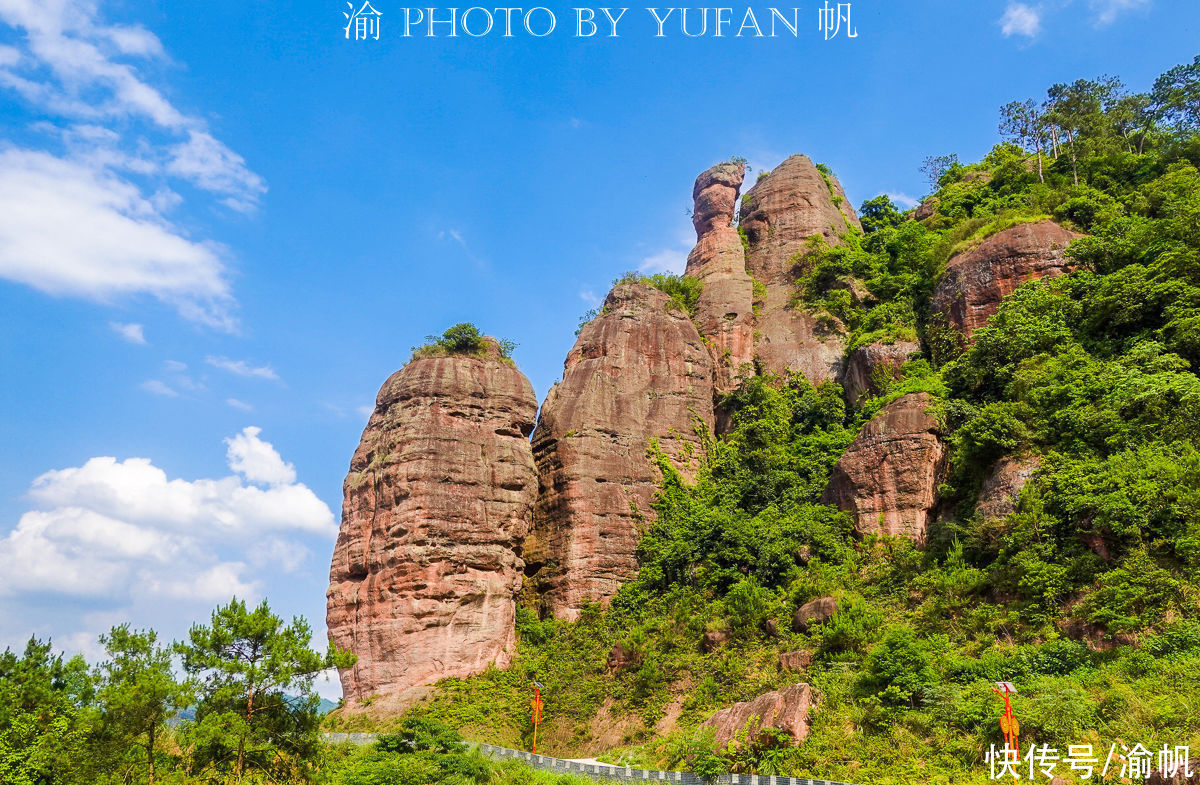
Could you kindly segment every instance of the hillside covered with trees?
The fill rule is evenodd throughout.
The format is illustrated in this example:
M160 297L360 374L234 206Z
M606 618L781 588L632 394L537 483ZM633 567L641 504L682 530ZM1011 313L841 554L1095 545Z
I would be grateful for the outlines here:
M837 383L766 371L745 375L719 402L727 423L721 435L698 437L693 471L682 472L657 443L650 450L659 474L653 516L636 547L637 572L606 605L588 602L572 622L544 613L527 594L515 610L516 654L508 666L442 682L403 718L383 724L347 711L319 720L311 679L321 668L354 663L347 651L311 652L308 625L233 601L173 647L123 625L104 637L104 662L61 658L42 640L0 655L0 782L22 785L137 782L519 783L551 780L462 752L459 738L528 747L530 683L541 682L546 703L539 744L548 754L698 771L802 775L861 783L985 781L987 750L1002 741L993 681L1015 681L1022 740L1058 748L1092 743L1102 757L1111 744L1200 748L1200 153L1200 61L1164 73L1146 94L1134 94L1111 77L1050 87L1045 99L1016 102L1001 108L1000 143L975 164L944 155L926 160L932 195L907 213L881 195L860 206L861 231L849 224L838 238L815 237L795 258L791 302L846 330L846 353L870 344L914 343L918 349L897 368L874 374L856 401ZM947 448L945 473L923 541L855 533L854 520L824 495L840 458L866 425L890 404L915 393L925 396ZM933 305L950 262L1010 228L1049 221L1072 234L1064 274L1023 282L969 337ZM808 736L798 745L779 733L750 734L720 747L703 723L715 710L798 681L810 684L816 696ZM1001 461L1019 462L1028 477L1009 511L992 517L976 509ZM702 293L693 280L631 277L617 283L649 283L674 313L693 318ZM429 359L491 353L471 325L460 325L416 352ZM391 731L374 749L326 748L320 729ZM837 611L815 623L796 624L797 609L819 598L835 598ZM781 655L798 652L803 664L781 665ZM511 366L506 342L493 351Z

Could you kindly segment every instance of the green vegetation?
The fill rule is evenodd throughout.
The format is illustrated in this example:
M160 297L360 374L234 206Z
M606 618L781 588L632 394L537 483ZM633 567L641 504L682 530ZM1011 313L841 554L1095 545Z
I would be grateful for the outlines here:
M100 638L108 658L93 670L78 656L67 661L51 652L50 644L31 639L21 656L8 649L0 655L0 781L8 785L82 785L127 783L326 782L336 768L319 735L318 699L312 692L313 676L323 668L352 666L354 655L334 649L322 656L307 647L312 632L301 617L286 626L264 603L251 611L237 599L213 612L212 626L193 626L188 642L173 647L181 656L185 679L175 677L171 647L160 646L154 631L135 631L122 624Z
M371 749L321 747L310 680L316 668L347 662L339 651L323 659L307 649L307 626L232 602L178 646L189 678L177 684L155 636L117 627L103 640L110 660L93 672L82 659L56 657L43 642L0 656L0 781L17 785L132 782L547 783L563 779L486 761L460 743L460 736L520 747L530 742L529 685L541 681L546 703L538 744L551 754L592 755L642 766L803 775L862 783L983 782L985 750L1000 741L993 681L1014 680L1023 741L1063 748L1070 744L1200 747L1200 318L1200 57L1161 76L1147 95L1130 94L1113 78L1052 86L1044 102L1013 102L1001 111L1002 143L973 165L945 155L925 162L935 197L931 214L918 223L882 196L862 204L863 232L848 231L835 246L816 239L795 258L795 304L820 310L848 330L850 349L874 341L915 340L923 355L879 382L878 394L847 409L838 384L811 385L801 377L755 376L720 402L729 432L704 441L696 473L686 480L654 444L649 451L662 473L655 516L638 546L639 571L606 608L588 606L575 623L543 618L527 606L517 609L518 652L510 668L443 682ZM924 549L903 540L853 536L849 515L821 502L832 468L861 426L896 396L918 391L930 393L949 448L949 471ZM931 314L931 294L949 259L999 230L1048 216L1088 234L1069 248L1074 273L1021 285L965 346ZM778 733L740 739L720 750L700 724L714 709L802 679L820 695L807 740L795 746ZM1038 467L1009 515L986 519L975 510L983 481L1001 459L1022 459ZM655 285L683 313L694 314L700 284L678 276L629 274L616 282ZM479 330L463 323L415 351L414 357L484 352ZM839 600L830 621L796 633L790 622L800 604L827 595ZM803 676L782 671L778 655L801 648L813 654ZM196 719L168 727L178 707L194 699ZM350 730L363 721L335 716L327 727ZM617 644L626 656L607 665Z
M935 190L932 214L918 223L882 196L862 204L863 232L848 231L837 246L816 240L795 258L795 304L818 309L847 328L850 346L901 340L918 342L923 355L880 384L881 393L848 411L836 384L813 387L800 378L753 377L722 403L733 429L705 445L700 467L688 482L656 451L663 478L654 520L638 547L640 570L606 609L588 608L576 623L538 619L531 609L519 610L519 653L510 669L442 683L431 700L410 714L460 727L465 735L516 744L528 740L527 686L534 677L547 685L544 742L552 753L597 754L614 761L697 770L778 772L869 783L984 781L988 745L1001 743L993 680L1017 681L1022 740L1064 748L1068 744L1200 745L1200 326L1200 63L1200 58L1163 75L1148 95L1131 95L1112 79L1053 86L1044 101L1010 105L1002 111L1003 142L976 164L941 155L925 165ZM921 551L904 541L853 537L848 516L819 501L835 461L861 425L890 400L914 390L932 393L949 444L950 464L941 510ZM1088 234L1070 248L1075 273L1021 286L967 346L947 333L930 309L933 290L950 257L1017 223L1048 218ZM716 708L798 680L808 681L821 696L808 739L794 747L775 737L743 739L720 751L698 724ZM981 484L999 459L1031 460L1038 467L1011 515L989 520L974 514ZM823 595L839 598L836 616L802 634L791 631L790 617L800 604ZM780 671L779 653L804 648L814 661L801 677ZM616 643L633 656L613 673L605 661Z
M484 358L489 356L489 341L473 323L459 323L449 328L440 336L431 335L426 337L426 344L413 348L411 360L423 359L432 357L463 356ZM494 342L500 358L511 362L511 354L518 344L510 340L501 339Z
M702 282L693 278L672 274L658 274L647 276L631 271L613 280L613 286L624 284L642 284L651 286L665 293L670 299L670 307L676 308L690 317L694 315L702 289Z
M430 783L449 785L593 785L593 780L584 777L538 771L515 761L499 763L489 760L465 743L459 733L440 723L417 719L406 719L391 733L380 737L373 745L359 748L345 747L329 781L334 785L426 785Z

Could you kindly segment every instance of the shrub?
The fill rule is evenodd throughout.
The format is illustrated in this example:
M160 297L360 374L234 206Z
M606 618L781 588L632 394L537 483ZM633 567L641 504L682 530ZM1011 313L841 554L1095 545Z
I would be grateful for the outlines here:
M440 336L430 335L426 337L426 344L413 348L412 360L422 359L431 357L458 356L485 357L488 352L488 340L473 323L459 323L449 328ZM511 359L511 353L516 347L516 343L506 339L495 341L502 359Z

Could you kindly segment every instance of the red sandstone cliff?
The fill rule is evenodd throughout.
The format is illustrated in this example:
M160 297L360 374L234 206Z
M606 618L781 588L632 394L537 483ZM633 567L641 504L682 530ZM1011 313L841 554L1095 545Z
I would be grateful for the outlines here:
M528 440L538 407L530 382L509 362L498 357L485 358L454 356L414 360L385 381L346 477L341 527L333 558L327 601L327 624L333 642L358 654L358 664L340 674L347 704L376 693L388 694L386 710L398 710L421 694L421 687L447 676L470 676L493 664L507 666L514 644L515 597L521 582L521 547L531 522L538 481Z
M608 296L601 314L584 327L566 361L563 379L547 395L532 443L540 481L534 527L528 552L545 609L559 617L574 618L584 602L607 600L636 568L635 549L642 532L654 513L650 506L660 478L646 451L653 437L685 472L702 447L694 428L713 430L713 362L690 317L676 308L662 291L641 283L617 285Z

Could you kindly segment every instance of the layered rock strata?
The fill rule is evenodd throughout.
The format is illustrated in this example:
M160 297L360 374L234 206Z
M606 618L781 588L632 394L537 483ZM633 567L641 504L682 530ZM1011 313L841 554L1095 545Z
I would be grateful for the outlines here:
M704 434L713 429L713 361L693 322L664 293L646 284L618 284L607 297L602 313L583 328L566 361L563 380L551 389L544 404L532 444L540 482L533 534L526 552L544 612L574 620L585 602L605 602L636 569L635 549L645 528L653 518L651 504L661 476L647 452L652 439L686 476L697 466Z
M357 699L384 692L396 711L419 695L422 687L442 678L477 674L490 665L507 666L514 646L515 598L522 576L521 548L532 520L538 480L528 439L538 407L530 382L490 343L488 357L449 356L414 360L384 382L345 481L341 529L334 552L327 601L327 623L332 642L359 655L357 665L340 673L348 708L355 709Z

